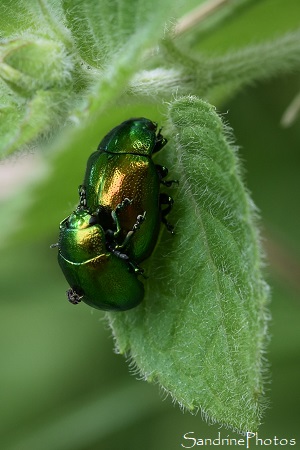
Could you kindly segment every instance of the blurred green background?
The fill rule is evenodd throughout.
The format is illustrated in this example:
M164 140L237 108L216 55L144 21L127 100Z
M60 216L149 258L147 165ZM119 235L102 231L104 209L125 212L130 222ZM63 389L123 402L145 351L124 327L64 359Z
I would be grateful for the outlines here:
M0 382L0 449L7 450L170 450L181 448L183 434L192 430L198 438L218 437L219 425L206 425L200 416L182 412L159 388L136 379L133 367L131 376L125 359L113 352L113 340L102 313L84 305L72 306L65 299L67 286L56 261L57 250L48 247L57 240L59 222L71 211L77 200L76 186L81 183L87 157L93 149L85 148L80 155L60 154L53 159L47 153L43 155L51 168L28 191L28 199L22 195L22 183L15 191L7 192L0 205L5 229L16 228L8 240L3 232L4 245L1 251ZM279 126L283 113L300 89L299 74L291 74L247 89L225 104L217 105L224 118L233 127L245 171L245 181L260 212L263 241L268 257L266 272L272 291L272 319L270 330L272 338L268 353L273 381L266 386L270 403L259 431L259 438L300 439L299 387L300 371L300 204L299 200L300 186L300 118L287 128ZM298 1L269 0L240 10L211 34L202 33L200 48L207 52L217 52L278 35L300 25L300 6ZM100 129L106 131L130 116L141 115L162 121L163 107L140 105L108 110ZM14 224L6 220L10 207L23 211ZM28 155L21 155L9 165L15 166L26 160ZM221 428L222 437L239 437L235 433ZM32 174L40 166L32 162Z

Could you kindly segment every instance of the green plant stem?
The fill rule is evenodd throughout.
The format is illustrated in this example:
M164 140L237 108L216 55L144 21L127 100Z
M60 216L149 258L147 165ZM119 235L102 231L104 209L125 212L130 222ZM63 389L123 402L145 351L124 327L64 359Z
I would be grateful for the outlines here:
M236 52L231 52L223 56L193 58L188 56L175 45L174 41L168 40L163 41L163 56L173 68L158 68L153 70L139 72L132 81L129 92L132 94L148 96L155 98L170 98L174 95L185 95L192 92L196 92L200 95L209 97L211 92L215 89L222 87L227 90L227 95L253 83L266 80L278 75L300 69L300 29L267 43L250 46Z

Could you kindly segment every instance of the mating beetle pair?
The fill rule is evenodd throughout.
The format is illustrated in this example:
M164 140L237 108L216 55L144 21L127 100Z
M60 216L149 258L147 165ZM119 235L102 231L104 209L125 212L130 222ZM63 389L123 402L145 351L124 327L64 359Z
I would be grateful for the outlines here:
M160 193L160 183L168 187L177 181L165 181L168 171L165 167L153 164L152 155L166 145L167 141L157 129L157 124L145 118L129 119L111 130L103 139L88 161L83 185L79 187L80 201L76 210L60 224L59 249L58 260L61 268L71 288L67 293L69 301L75 304L82 300L95 308L107 310L126 310L135 307L142 301L144 294L144 286L137 276L143 272L138 265L151 255L157 240L161 220L171 232L172 226L167 222L166 217L173 205L173 199L164 193Z

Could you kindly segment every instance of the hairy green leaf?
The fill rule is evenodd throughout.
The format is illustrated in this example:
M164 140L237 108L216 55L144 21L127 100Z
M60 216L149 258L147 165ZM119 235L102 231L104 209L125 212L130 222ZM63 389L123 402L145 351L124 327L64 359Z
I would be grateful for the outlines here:
M7 38L21 36L24 32L36 34L46 37L59 37L64 41L68 41L68 34L65 27L63 25L63 11L61 5L61 0L33 0L29 1L25 0L2 0L0 3L0 38Z
M64 97L61 92L53 91L45 91L41 90L27 103L25 107L21 109L14 105L10 105L6 107L0 107L0 116L3 114L5 120L0 128L4 131L1 137L1 144L0 148L5 155L9 154L20 149L30 142L37 138L41 132L50 134L54 125L58 128L60 119L64 110L64 105L63 103Z
M59 126L65 116L70 95L75 84L73 80L74 70L74 60L71 49L72 45L68 31L63 24L62 11L59 0L34 0L30 2L12 0L1 2L0 9L0 22L4 39L0 43L0 99L1 129L0 152L1 156L5 156L35 140L42 135L48 135L50 131Z
M132 0L129 2L125 0L90 0L86 1L78 0L62 0L68 25L74 38L79 52L82 58L93 67L103 69L118 53L118 57L129 49L128 44L134 41L141 46L143 42L139 37L148 35L148 42L155 46L157 37L162 37L166 22L175 16L179 1L171 2L170 0L146 2L143 0ZM172 5L172 15L170 15L170 9ZM149 33L150 29L152 33L150 37Z
M84 25L80 24L90 30L89 35L93 34L92 29L93 17L99 9L101 21L118 22L119 28L109 27L106 32L110 34L110 38L106 37L111 43L110 51L108 56L109 60L104 63L101 72L96 72L97 76L87 95L85 96L84 101L72 115L72 119L81 125L75 131L64 137L56 146L57 150L63 149L67 151L72 148L79 148L86 143L86 135L92 138L96 135L99 140L99 124L105 109L123 93L130 78L143 62L143 53L163 36L165 23L168 19L170 7L175 3L171 0L164 0L163 5L157 0L151 2L151 6L145 6L143 0L134 0L135 7L132 11L125 0L114 1L115 8L109 0L102 0L101 5L96 2L76 2L74 8ZM73 30L75 34L78 47L81 48L81 41L82 37L76 26ZM93 49L103 41L97 42L98 35L94 34ZM66 14L71 14L72 8L66 8L69 2L65 1ZM125 39L120 39L113 33L124 34ZM96 65L96 58L103 58L97 53L94 57ZM95 4L95 9L90 8L89 4ZM85 54L87 61L89 57L87 50ZM106 56L105 47L102 48ZM76 24L75 14L73 19ZM97 33L103 33L99 29ZM112 48L113 42L116 47Z
M261 418L263 390L262 386L264 369L262 362L266 332L266 305L268 298L268 288L262 278L260 246L254 220L255 209L242 183L235 148L231 146L231 136L212 106L194 97L186 97L171 103L169 110L169 136L165 133L170 138L168 164L172 177L178 177L180 186L174 194L174 213L170 215L170 219L177 217L175 236L170 236L164 231L159 244L146 269L149 279L146 283L146 294L144 302L136 309L119 314L108 313L108 317L115 337L118 351L130 355L133 364L146 380L157 382L182 406L193 411L200 410L209 419L242 431L256 430Z
M69 116L73 122L82 124L79 134L86 128L87 134L99 121L100 116L108 105L123 93L127 82L143 61L143 54L147 48L152 47L164 35L164 27L169 18L170 7L175 8L174 1L164 0L163 4L157 0L145 5L144 0L135 0L129 3L124 0L61 1L57 0L35 0L31 3L11 1L0 6L0 20L9 21L14 12L11 7L16 6L15 28L4 27L3 35L7 38L0 46L0 76L11 90L7 95L1 110L5 123L4 138L0 143L0 153L4 156L39 137L57 129L58 123L63 124ZM18 107L18 122L14 121L15 113L6 105L10 104L12 95L14 104ZM78 135L74 134L69 146L78 141ZM17 138L22 132L23 138Z

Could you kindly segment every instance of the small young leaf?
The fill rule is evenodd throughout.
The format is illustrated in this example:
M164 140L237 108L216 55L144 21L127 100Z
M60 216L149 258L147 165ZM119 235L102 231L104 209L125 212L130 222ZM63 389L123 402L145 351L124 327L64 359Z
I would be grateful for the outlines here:
M0 69L0 76L15 90L25 97L29 97L39 89L49 90L53 87L64 87L70 81L72 66L73 65L64 48L60 43L52 40L48 40L34 36L30 36L30 38L25 38L13 39L2 44L0 42L0 56L1 60Z
M18 108L14 105L6 105L0 108L0 118L3 114L3 121L0 127L1 138L0 149L0 156L6 156L18 150L30 142L38 138L41 132L50 134L54 125L58 128L60 119L64 110L64 105L63 101L66 97L59 91L51 90L47 91L39 90L33 98L22 108Z
M255 431L259 425L262 411L263 381L264 368L262 362L266 336L268 288L262 278L260 246L254 218L255 209L243 185L234 149L231 145L231 135L211 105L194 97L187 97L175 101L169 108L170 128L163 133L170 139L168 158L171 177L179 179L180 185L172 193L174 200L174 210L168 219L174 223L174 216L179 217L175 227L175 236L171 236L164 230L159 243L146 268L146 295L142 304L135 309L119 314L108 313L118 352L128 354L140 373L149 381L157 382L182 406L192 411L200 410L209 419L241 431Z

